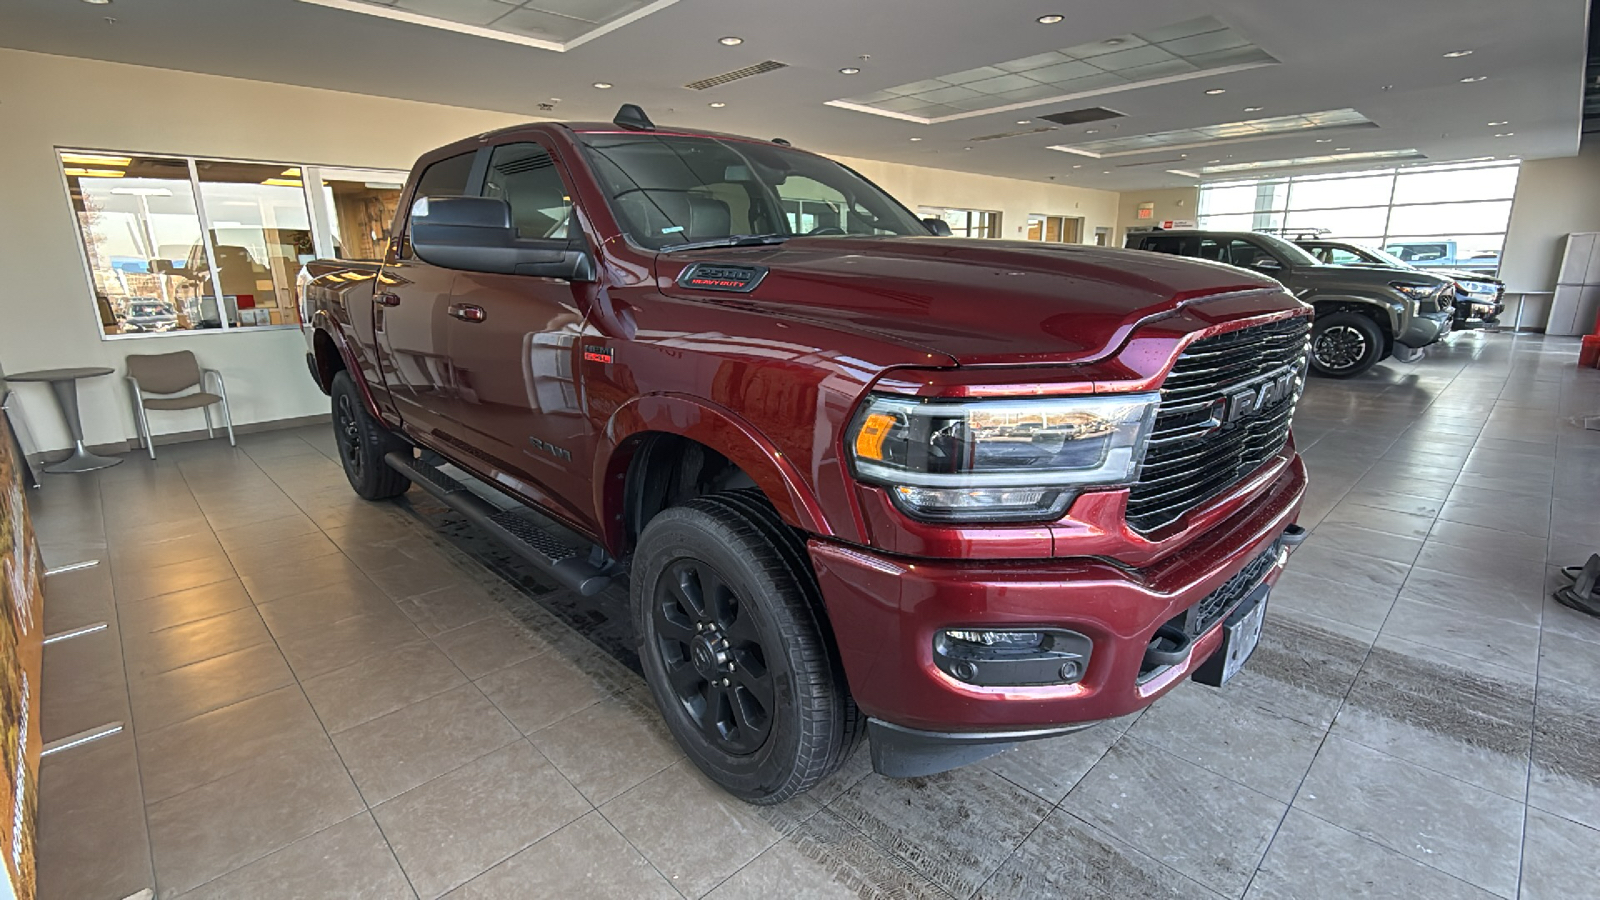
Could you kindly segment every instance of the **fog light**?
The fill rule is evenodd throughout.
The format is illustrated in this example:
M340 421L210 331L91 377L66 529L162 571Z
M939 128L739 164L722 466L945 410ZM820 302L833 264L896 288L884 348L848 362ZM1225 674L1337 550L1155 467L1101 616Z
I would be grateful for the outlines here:
M943 633L952 640L987 646L1001 646L1011 648L1029 648L1038 647L1044 640L1043 633L1035 631L994 631L948 630Z
M1093 644L1087 636L1071 631L1054 629L999 630L977 629L948 629L936 633L933 642L934 664L951 677L970 684L1008 686L1073 684L1084 678Z

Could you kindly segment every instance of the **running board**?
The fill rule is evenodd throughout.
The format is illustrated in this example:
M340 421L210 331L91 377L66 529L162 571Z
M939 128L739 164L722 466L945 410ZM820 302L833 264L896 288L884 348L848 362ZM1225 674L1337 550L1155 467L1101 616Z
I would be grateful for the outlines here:
M587 597L601 593L621 572L620 567L596 548L589 553L573 548L560 538L511 510L498 509L434 466L411 456L408 451L393 451L384 457L388 464L440 501L489 533L518 556L532 564L561 585Z

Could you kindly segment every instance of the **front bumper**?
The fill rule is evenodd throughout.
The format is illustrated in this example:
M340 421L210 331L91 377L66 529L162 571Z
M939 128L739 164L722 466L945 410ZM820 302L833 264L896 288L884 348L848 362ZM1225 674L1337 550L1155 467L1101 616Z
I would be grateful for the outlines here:
M1305 485L1305 470L1297 455L1257 500L1177 552L1144 569L1131 569L1096 557L1017 562L905 559L813 538L808 547L854 699L869 717L895 729L950 737L986 735L995 740L1025 739L1139 711L1190 674L1221 645L1221 628L1208 626L1177 661L1150 672L1144 658L1157 629L1194 607L1275 546L1297 517ZM1062 628L1091 638L1094 647L1081 680L1069 685L981 686L959 681L939 668L934 659L934 638L943 629ZM1259 581L1271 585L1281 573L1282 559L1273 560Z
M1415 316L1404 334L1397 338L1396 343L1412 349L1420 349L1436 342L1450 332L1455 316L1454 311L1449 309L1431 313L1422 313Z

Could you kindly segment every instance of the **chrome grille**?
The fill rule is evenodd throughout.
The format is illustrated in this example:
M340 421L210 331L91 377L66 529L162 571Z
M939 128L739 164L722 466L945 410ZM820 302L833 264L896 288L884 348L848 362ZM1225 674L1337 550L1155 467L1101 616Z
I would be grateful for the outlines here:
M1310 318L1298 317L1234 331L1197 341L1180 356L1161 388L1161 401L1140 478L1130 491L1126 520L1134 529L1145 533L1168 525L1238 482L1277 454L1286 443L1295 405L1305 373L1311 325ZM1284 400L1232 422L1224 421L1232 398L1287 372L1295 372L1295 390Z

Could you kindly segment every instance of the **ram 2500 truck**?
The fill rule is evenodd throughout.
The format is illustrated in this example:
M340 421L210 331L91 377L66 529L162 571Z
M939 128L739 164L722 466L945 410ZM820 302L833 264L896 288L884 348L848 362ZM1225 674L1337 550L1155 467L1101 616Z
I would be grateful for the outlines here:
M626 577L641 665L665 722L691 760L732 794L773 804L818 783L867 735L877 771L896 776L928 774L972 761L1019 741L1060 734L1142 709L1185 678L1221 685L1246 660L1259 637L1267 593L1303 532L1295 524L1306 479L1289 427L1304 381L1312 311L1269 278L1239 269L1123 250L942 237L853 170L780 142L656 127L634 106L610 123L530 124L464 139L422 156L408 180L386 258L379 262L315 261L302 276L311 374L330 397L341 460L354 490L377 501L419 484L571 589L590 595Z

